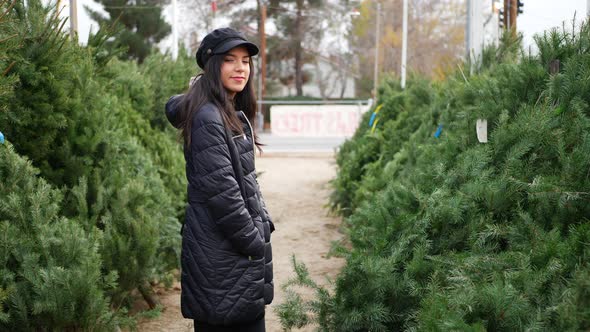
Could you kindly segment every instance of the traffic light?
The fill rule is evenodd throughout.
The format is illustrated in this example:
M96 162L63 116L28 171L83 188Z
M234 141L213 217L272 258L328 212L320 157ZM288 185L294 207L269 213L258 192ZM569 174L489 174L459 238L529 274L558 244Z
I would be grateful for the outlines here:
M498 19L499 17L498 23L500 28L503 29L505 28L505 17L504 8L500 8L498 12Z
M523 13L523 9L522 9L524 5L523 1L519 0L517 2L517 15L521 14Z

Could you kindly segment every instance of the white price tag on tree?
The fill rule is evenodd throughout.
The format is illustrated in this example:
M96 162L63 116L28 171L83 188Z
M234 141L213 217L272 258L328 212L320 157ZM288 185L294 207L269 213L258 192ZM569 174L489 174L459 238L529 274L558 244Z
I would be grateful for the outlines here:
M481 143L486 143L489 141L488 140L487 119L477 119L476 125L476 129L478 140Z

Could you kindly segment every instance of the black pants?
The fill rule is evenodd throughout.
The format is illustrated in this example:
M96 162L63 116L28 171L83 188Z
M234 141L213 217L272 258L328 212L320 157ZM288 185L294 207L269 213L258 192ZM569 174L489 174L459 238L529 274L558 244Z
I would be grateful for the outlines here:
M246 325L243 324L238 326L218 326L212 325L205 323L194 321L194 328L195 332L265 332L265 320L263 316L262 318L255 321Z

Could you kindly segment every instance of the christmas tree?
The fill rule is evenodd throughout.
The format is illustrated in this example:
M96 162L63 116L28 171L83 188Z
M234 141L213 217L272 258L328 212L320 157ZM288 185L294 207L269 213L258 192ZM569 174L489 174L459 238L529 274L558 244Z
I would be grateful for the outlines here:
M142 62L151 52L154 46L168 35L171 31L171 26L162 18L162 2L151 0L128 1L122 0L100 0L104 10L109 14L106 16L99 12L86 7L86 8L92 19L99 23L103 27L109 27L117 29L117 33L114 40L107 43L108 47L124 47L127 51L121 54L122 59L133 59Z
M42 330L48 327L59 330L112 330L117 323L116 316L111 313L108 299L102 290L113 287L115 275L102 275L98 244L102 233L96 230L88 233L77 223L60 215L63 193L38 177L38 171L33 168L28 160L17 155L9 142L0 146L0 217L1 246L0 255L0 329L14 331Z
M570 31L554 29L537 38L539 55L519 55L509 35L501 47L486 50L481 69L473 75L463 68L443 82L427 82L414 78L403 92L395 82L389 81L381 88L379 120L374 130L368 129L369 113L354 137L345 144L338 156L339 171L335 184L332 206L346 216L347 243L340 248L348 262L336 280L334 293L326 297L326 288L314 300L306 302L293 297L278 309L286 328L315 320L324 331L399 331L412 330L513 331L536 330L558 331L587 330L590 326L590 245L590 176L590 27L585 24ZM478 119L487 119L489 142L480 144L475 131ZM313 286L301 268L297 268L296 281ZM558 60L561 65L558 71L549 70Z
M58 283L48 283L57 302L37 305L34 286L29 289L3 284L0 298L5 308L15 306L21 311L4 311L3 326L27 329L42 326L49 329L72 329L92 326L92 319L103 321L95 325L107 329L130 322L119 317L134 300L133 294L137 289L153 307L158 303L151 291L151 284L171 281L179 260L180 237L179 232L186 194L183 156L174 131L158 128L156 114L163 113L164 93L181 93L196 66L185 57L177 61L158 55L149 56L144 65L115 59L116 51L105 47L109 32L101 31L91 37L88 46L82 48L61 31L65 21L60 20L51 6L45 6L39 1L3 2L4 17L0 20L0 31L5 42L0 43L0 63L6 69L0 79L0 129L10 143L10 151L29 160L36 170L21 175L34 183L40 181L50 188L60 188L53 196L52 214L29 216L29 205L11 205L11 214L4 214L0 220L3 227L17 222L17 217L36 225L47 216L45 223L65 225L54 233L33 234L38 237L48 236L48 241L72 243L74 235L80 239L80 248L72 247L72 253L48 263L36 258L31 261L40 266L57 270L74 268L79 264L87 269L91 283L85 284L63 273L63 282L71 283L73 290ZM155 88L161 79L153 68L155 60L166 68L176 67L167 80L167 86ZM22 255L51 255L39 240L22 249ZM22 267L11 263L10 257L4 271L18 282ZM38 323L21 326L19 316L43 314ZM0 197L13 197L12 188L0 187ZM0 175L0 183L10 183L12 174L5 172ZM83 297L90 297L81 306L90 306L81 310L75 300ZM12 239L0 238L0 247L7 248ZM28 236L25 229L16 241L25 242ZM22 195L36 190L24 187ZM102 312L112 307L119 312ZM20 298L18 305L10 301Z

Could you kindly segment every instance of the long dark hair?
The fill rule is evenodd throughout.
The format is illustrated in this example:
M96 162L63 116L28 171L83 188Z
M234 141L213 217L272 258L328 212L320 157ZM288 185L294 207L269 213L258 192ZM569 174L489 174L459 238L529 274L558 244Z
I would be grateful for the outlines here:
M240 110L244 112L246 116L251 123L255 143L258 147L262 146L254 130L254 123L256 116L257 104L253 86L254 69L252 59L249 59L250 71L248 80L243 90L237 93L232 101L229 95L224 87L220 77L221 69L225 54L212 55L205 65L204 71L197 78L184 96L181 102L181 111L180 115L181 123L181 135L184 141L186 147L190 148L192 121L194 114L204 105L209 102L215 105L220 112L224 123L232 132L236 133L243 134L243 130L242 123L236 114L236 110Z

